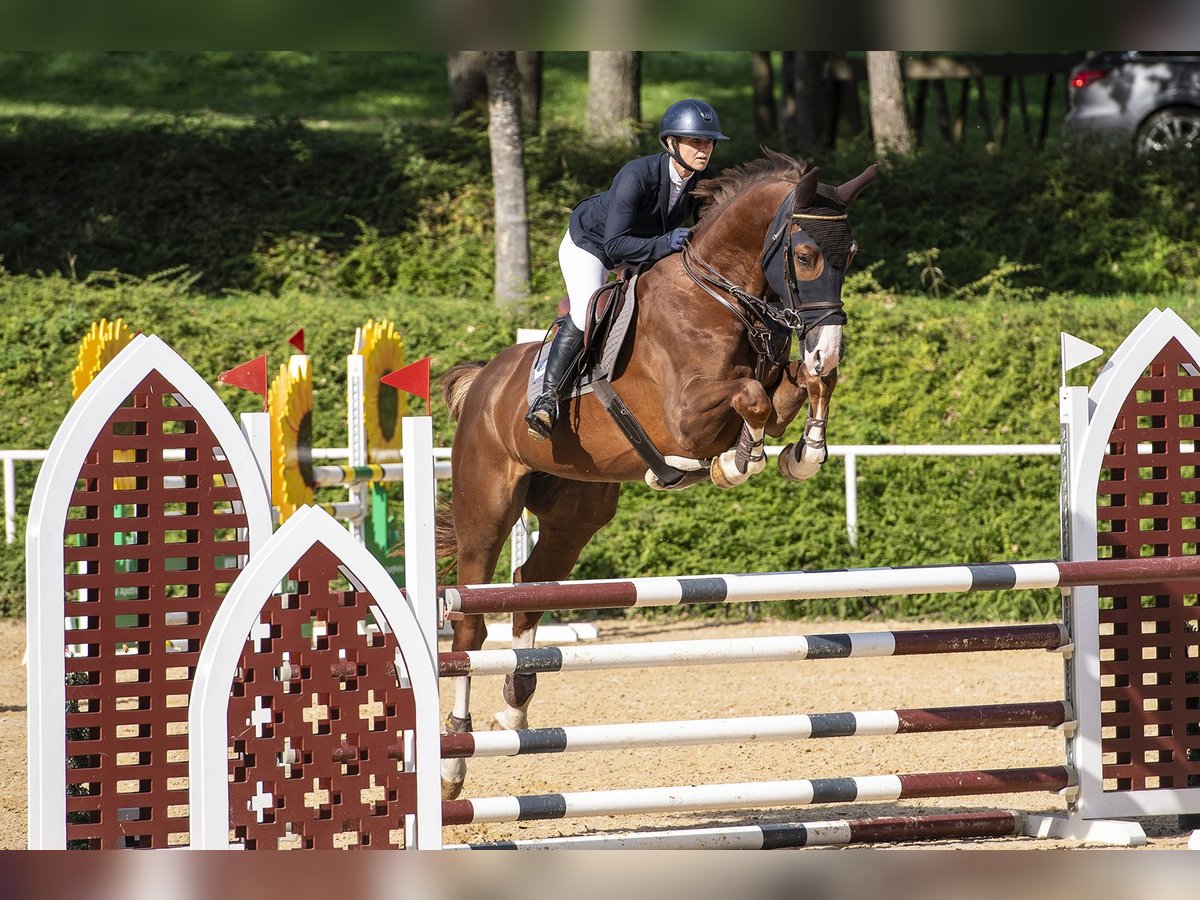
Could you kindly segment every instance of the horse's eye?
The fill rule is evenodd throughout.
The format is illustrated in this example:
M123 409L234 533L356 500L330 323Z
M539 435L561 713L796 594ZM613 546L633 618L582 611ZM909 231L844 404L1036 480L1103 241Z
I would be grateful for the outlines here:
M857 242L852 240L850 246L846 263L846 269L848 270L852 264L855 257L859 249Z

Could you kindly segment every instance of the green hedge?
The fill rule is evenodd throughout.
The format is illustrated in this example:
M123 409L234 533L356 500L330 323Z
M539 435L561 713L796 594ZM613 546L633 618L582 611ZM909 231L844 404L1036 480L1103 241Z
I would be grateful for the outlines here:
M859 544L853 549L846 538L841 461L834 458L815 480L800 486L783 481L771 467L748 485L726 493L703 485L678 494L658 494L638 484L626 486L617 519L585 550L575 577L608 577L936 563L1053 557L1057 555L1057 462L1053 459L865 459L859 465ZM306 327L314 374L314 440L318 446L345 445L345 365L354 329L369 317L390 317L405 337L407 359L430 355L435 376L460 360L487 358L512 342L516 327L545 325L551 313L547 301L505 312L486 302L386 293L372 299L261 294L214 297L193 293L186 280L99 276L86 280L2 275L0 287L0 447L46 447L68 407L75 347L93 319L122 317L131 329L160 334L212 384L220 371L267 351L273 372L291 351L285 340L298 327ZM1041 443L1057 441L1058 333L1062 329L1111 350L1150 307L1170 305L1187 319L1195 318L1195 301L1181 297L1053 297L1037 303L981 299L969 302L858 292L849 298L848 350L832 409L831 443ZM1052 614L1056 599L1045 595L979 595L782 605L782 611L918 616L934 613L968 618L1041 617ZM20 544L0 554L0 611L18 615L24 607ZM253 410L258 402L247 393L219 384L216 389L234 411ZM452 443L452 426L436 396L432 411L437 445ZM18 466L20 509L28 503L34 466ZM1099 362L1080 370L1075 383L1089 383Z

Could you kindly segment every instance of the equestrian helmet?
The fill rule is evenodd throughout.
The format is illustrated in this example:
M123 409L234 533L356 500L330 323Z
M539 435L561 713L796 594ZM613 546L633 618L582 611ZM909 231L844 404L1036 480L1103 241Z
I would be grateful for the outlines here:
M730 139L721 132L718 116L712 106L706 102L696 99L685 99L673 103L662 115L659 133L659 143L666 149L666 136L703 138L715 141Z

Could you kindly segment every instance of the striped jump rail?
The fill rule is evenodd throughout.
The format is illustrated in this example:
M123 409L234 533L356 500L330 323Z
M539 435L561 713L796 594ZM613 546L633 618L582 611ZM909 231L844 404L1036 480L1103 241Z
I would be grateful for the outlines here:
M331 487L364 484L395 483L403 481L403 463L370 463L361 465L317 465L312 467L312 487ZM451 463L447 460L437 460L434 464L435 479L444 480L451 478Z
M448 850L709 849L793 849L809 847L947 839L967 839L1017 836L1023 832L1023 815L1013 811L947 814L913 817L888 817L817 822L695 828L618 834L593 834L570 837L505 841L488 843L447 845Z
M1059 701L991 705L692 720L563 727L472 733L454 733L441 735L441 758L473 758L677 746L697 744L763 742L853 736L872 736L1040 726L1058 727L1072 719L1069 704Z
M471 675L501 675L613 669L653 666L658 667L721 663L772 662L1043 649L1051 652L1068 646L1069 634L1061 623L1008 626L992 626L787 636L537 648L446 652L438 653L439 676L444 678Z
M569 609L577 610L760 601L903 595L913 593L964 593L993 590L1063 588L1090 585L1146 584L1200 578L1200 555L1185 557L1155 557L1074 562L1050 561L929 566L684 577L664 577L448 587L441 590L442 606L450 619L470 614Z
M562 819L566 818L698 810L722 810L760 807L862 802L888 802L900 800L995 794L1063 791L1073 784L1073 772L1064 766L1026 768L720 784L498 797L442 801L443 826Z

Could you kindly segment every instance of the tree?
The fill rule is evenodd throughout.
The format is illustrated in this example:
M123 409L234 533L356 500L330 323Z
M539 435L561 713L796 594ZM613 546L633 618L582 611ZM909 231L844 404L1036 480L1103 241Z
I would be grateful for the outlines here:
M594 140L633 147L637 141L637 124L641 118L640 95L640 53L636 51L588 51L588 87L587 126Z
M532 131L536 131L540 124L540 118L543 78L543 51L517 51L516 56L521 88L522 121L525 127Z
M902 78L900 55L897 51L867 51L867 69L870 100L870 116L876 155L882 157L889 155L909 156L913 148L913 138L909 122Z
M829 139L830 91L829 83L825 77L825 66L829 53L825 51L796 51L793 70L795 105L795 120L793 132L796 148L804 155L816 148L826 146Z
M488 130L493 179L496 228L495 247L495 302L502 305L526 297L530 289L529 230L521 121L520 82L515 51L486 51L489 120Z
M485 51L448 51L447 64L452 114L456 117L465 113L483 114L488 104L487 64Z
M777 132L777 124L774 99L774 81L770 51L752 51L751 56L754 114L755 118L755 134L760 141L765 142L773 139Z

